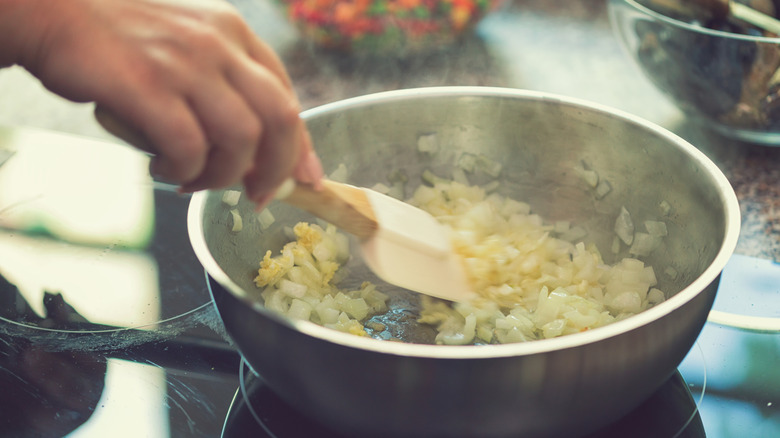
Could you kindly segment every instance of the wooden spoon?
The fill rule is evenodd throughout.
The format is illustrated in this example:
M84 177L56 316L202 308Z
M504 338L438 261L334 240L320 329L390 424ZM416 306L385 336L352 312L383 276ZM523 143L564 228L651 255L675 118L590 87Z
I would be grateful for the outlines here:
M433 216L416 207L375 191L327 180L322 181L323 187L318 190L290 179L279 188L276 198L286 203L305 210L322 219L359 238L362 254L367 265L376 275L389 283L417 292L452 301L467 301L475 296L471 289L460 258L454 253L445 229Z
M305 210L322 219L359 238L365 262L376 275L388 283L413 291L448 300L465 302L475 297L468 280L461 260L453 251L445 229L435 218L425 211L391 197L369 189L356 187L327 180L322 181L322 188L318 189L289 179L277 190L276 199ZM143 150L153 153L153 149L145 138L102 107L96 107L95 116L99 123L111 133Z

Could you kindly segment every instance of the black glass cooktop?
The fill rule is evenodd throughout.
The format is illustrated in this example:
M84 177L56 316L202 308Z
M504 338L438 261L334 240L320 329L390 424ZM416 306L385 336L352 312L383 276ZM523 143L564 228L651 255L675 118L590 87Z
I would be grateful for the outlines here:
M325 428L295 410L278 398L251 369L242 361L240 373L239 387L232 402L222 434L223 438L251 436L265 438L316 437L327 438L353 438ZM706 437L698 409L698 403L702 400L703 390L689 387L679 372L678 372L644 403L632 412L604 429L589 435L585 438L606 438L629 437L643 438L668 437Z
M85 179L65 182L55 177L57 165L29 167L29 161L63 161L45 133L24 141L33 147L5 153L0 161L0 437L152 437L339 437L338 431L325 430L279 400L244 364L226 339L216 312L211 303L204 272L189 246L185 219L189 198L146 178L146 163L119 150L93 149L85 139L78 139L79 148L69 148L69 158L85 166L76 173ZM712 322L708 323L696 344L675 375L642 406L591 437L731 437L772 438L780 436L780 330L776 329L780 266L770 262L736 255L725 271ZM96 170L90 160L117 164ZM98 178L114 188L107 191L91 182ZM98 156L114 152L123 158Z

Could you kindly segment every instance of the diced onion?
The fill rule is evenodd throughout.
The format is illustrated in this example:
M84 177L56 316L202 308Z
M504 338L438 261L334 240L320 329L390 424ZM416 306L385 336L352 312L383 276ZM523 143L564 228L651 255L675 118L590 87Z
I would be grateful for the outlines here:
M589 169L584 162L579 165L574 167L575 169L586 184L592 188L596 188L599 182L599 174L595 170Z
M261 212L257 215L257 219L260 225L262 230L266 230L275 222L275 218L268 208L261 210Z
M595 189L595 195L596 199L602 199L608 195L612 190L612 186L608 181L604 180L600 180L597 185Z
M583 178L585 182L589 185L594 188L598 186L599 178L598 173L592 170L583 170L582 175Z
M390 187L382 183L378 183L371 187L371 189L379 193L386 194L390 193Z
M473 154L468 153L464 153L458 158L457 165L460 168L469 173L473 173L475 170L477 162L477 157Z
M661 243L661 238L652 234L637 232L634 236L633 242L629 250L630 254L638 256L646 256L651 254Z
M453 180L460 183L466 185L470 185L469 180L464 170L460 168L457 167L453 170L452 175L452 180Z
M231 209L230 212L233 225L232 224L231 231L234 232L238 232L242 230L243 228L243 221L241 216L238 210L236 209Z
M671 213L672 208L670 204L665 200L659 203L659 209L662 215L667 216Z
M493 193L488 195L484 188L443 179L426 170L422 178L431 185L420 185L408 201L435 216L450 234L454 250L463 260L470 282L479 296L470 303L451 303L421 295L420 323L434 326L437 330L436 343L452 345L521 342L567 335L602 326L637 313L664 300L664 293L655 287L657 282L653 268L636 258L624 258L613 265L605 264L596 246L580 241L588 235L584 227L564 221L548 224L525 203ZM308 319L329 328L363 336L369 335L364 326L372 316L386 311L388 297L367 282L352 290L338 288L339 279L349 274L340 267L349 256L348 240L332 226L300 223L292 229L295 239L273 258L269 251L262 260L255 280L266 307L294 318ZM644 226L654 233L634 232L632 220L626 208L622 208L615 225L613 252L618 253L623 242L630 246L629 251L635 255L648 253L660 245L662 229L658 222L646 221Z
M332 226L322 227L301 222L292 229L296 240L287 244L279 255L272 257L269 250L261 262L254 282L262 289L261 296L266 307L292 318L309 320L327 327L358 335L366 335L362 322L371 316L386 310L387 296L377 290L373 284L365 282L356 290L342 290L338 288L338 271L349 256L347 239Z
M631 245L634 238L634 226L629 212L625 207L621 207L620 213L616 220L614 230L618 237L627 245Z
M498 161L493 160L482 154L477 156L477 166L483 171L487 174L493 177L498 177L503 167L502 163Z
M328 176L330 180L337 182L346 183L348 179L348 171L346 166L344 163L340 163L334 171Z
M576 242L582 239L587 236L587 231L582 227L578 226L574 226L565 232L559 235L560 239L571 242Z
M438 152L439 146L437 138L435 134L429 134L427 135L423 135L419 137L417 142L418 150L423 153L434 154Z
M236 206L240 200L241 192L236 190L227 190L223 192L222 198L222 202L231 207Z
M645 227L648 233L651 235L659 237L663 237L668 235L668 230L665 222L659 221L653 221L647 220L649 221L645 221Z
M581 242L572 243L588 235L584 228L562 221L548 225L524 203L494 194L487 195L477 187L468 187L453 181L447 182L437 179L434 187L421 186L408 202L430 212L451 229L454 249L463 257L471 283L480 297L467 305L462 303L452 304L424 296L420 322L435 326L439 333L435 341L445 344L521 342L570 334L604 325L641 311L656 303L657 293L649 300L647 291L657 284L653 269L637 259L627 258L612 266L605 264L595 247ZM615 237L618 248L622 239ZM633 224L629 234L633 238ZM623 222L631 221L628 215Z

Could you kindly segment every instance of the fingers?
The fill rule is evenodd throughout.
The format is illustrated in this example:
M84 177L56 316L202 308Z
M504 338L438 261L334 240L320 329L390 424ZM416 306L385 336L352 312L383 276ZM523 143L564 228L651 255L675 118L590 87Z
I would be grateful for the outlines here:
M305 127L299 116L299 105L295 95L273 71L248 59L246 64L227 70L229 80L244 97L249 105L262 121L262 136L253 158L254 166L246 175L243 181L250 199L257 200L273 190L291 175L298 161L306 135Z
M108 132L141 150L151 154L156 152L155 148L143 133L131 128L128 124L122 121L111 111L101 105L97 105L94 110L94 115L99 124Z
M178 28L193 32L181 38L182 31L171 34L172 39L186 39L180 44L156 44L138 54L132 69L124 69L120 74L103 76L104 90L116 90L114 83L125 84L121 93L100 93L95 117L108 131L141 149L154 154L152 171L156 176L182 185L181 190L187 192L213 188L222 188L243 182L248 196L259 203L267 202L278 185L291 175L303 182L318 184L322 176L322 169L305 126L299 116L300 106L285 68L275 51L257 38L235 14L220 15L212 22L204 18L204 22L216 25L214 29L177 20ZM167 29L159 22L158 31ZM194 20L198 15L187 16Z
M303 122L298 121L300 130L299 135L300 149L296 165L293 170L293 177L302 182L312 184L319 188L323 175L322 166L319 159L313 149L311 138ZM291 80L281 60L274 50L250 32L245 43L245 47L249 56L258 64L263 66L276 76L293 95L297 102Z
M225 79L197 86L198 92L190 97L191 104L207 136L210 148L207 154L205 169L193 180L186 182L182 187L182 191L188 192L211 188L221 188L233 185L241 181L246 173L254 166L255 149L262 139L263 129L263 121Z
M258 64L263 66L276 76L288 90L293 91L293 84L282 61L274 50L264 42L258 38L249 30L246 36L244 46L248 56Z
M305 131L301 154L297 164L293 172L293 178L301 182L313 185L316 189L320 189L322 185L323 171L322 165L313 148L311 138L309 132Z
M95 117L106 130L136 147L154 155L151 165L151 172L154 176L171 182L180 183L193 180L205 170L207 155L209 149L207 139L198 119L184 100L175 96L129 105L107 101L106 106L98 105L95 111Z
M167 105L162 105L148 112L141 126L145 127L144 131L157 152L151 163L151 171L154 176L170 181L181 183L194 180L203 172L207 162L208 140L205 133L202 129L198 119L183 99L174 99Z

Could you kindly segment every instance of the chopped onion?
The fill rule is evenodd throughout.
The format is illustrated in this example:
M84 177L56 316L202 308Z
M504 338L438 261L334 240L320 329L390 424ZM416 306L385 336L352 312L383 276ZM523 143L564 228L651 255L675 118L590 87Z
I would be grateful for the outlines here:
M222 198L222 202L229 206L233 207L237 205L240 199L241 192L236 190L227 190L223 192Z
M662 215L667 216L671 213L672 208L670 204L665 200L664 200L659 203L659 209Z
M458 167L469 173L473 173L475 171L477 162L477 158L474 154L468 153L464 153L458 158L457 165Z
M608 181L604 180L600 180L597 185L595 189L595 195L596 199L602 199L609 194L612 190L612 186Z
M469 303L451 303L423 296L419 322L432 325L437 329L436 343L456 345L482 343L522 342L566 335L601 326L640 312L664 299L663 292L655 288L657 281L653 268L636 258L624 258L614 265L605 264L595 244L580 242L588 233L583 227L564 221L548 224L525 203L493 193L488 195L483 188L441 178L427 170L422 177L429 185L420 185L408 202L426 210L439 219L450 232L454 250L462 257L470 280L479 297ZM338 280L348 275L340 266L349 256L348 240L332 226L299 223L292 230L295 240L284 247L280 255L273 257L267 252L255 279L266 307L296 318L305 318L329 328L364 336L369 335L363 326L371 316L386 311L388 297L370 283L365 283L357 290L340 289ZM660 245L662 236L648 233L634 233L633 223L626 208L622 208L616 221L613 251L618 252L624 237L629 238L632 253L649 251ZM644 223L656 233L660 233L660 225Z
M620 239L627 245L631 245L633 241L634 237L634 226L630 214L625 207L621 207L620 213L617 218L615 224L614 230Z
M423 153L434 154L438 152L439 146L436 134L427 134L419 137L417 142L418 150Z
M634 234L633 242L629 250L630 254L638 256L647 256L660 246L662 239L656 235L640 232Z
M663 237L668 235L668 230L665 222L657 221L653 221L647 220L649 221L645 221L645 227L648 233L651 235L659 237Z
M341 264L349 257L347 237L337 232L335 226L329 225L325 228L300 222L292 230L295 240L287 244L278 256L272 257L269 250L261 262L255 281L258 287L264 288L261 295L267 308L296 319L307 319L333 329L359 335L367 335L361 322L371 315L385 311L388 297L375 289L371 283L365 282L358 290L341 290L337 288Z
M452 175L452 180L465 185L470 185L470 183L466 174L464 170L458 167L457 167L453 170Z
M382 183L378 183L371 187L371 189L379 193L386 194L390 193L390 187Z
M575 166L575 169L586 184L592 188L596 188L599 182L599 174L594 170L588 168L586 164L583 161L580 166Z
M664 292L656 288L651 288L648 292L647 298L648 304L654 305L659 303L665 301L666 298Z
M423 181L433 186L434 186L438 183L445 183L449 181L436 175L430 170L426 169L422 173L421 177Z
M288 296L295 298L299 298L303 297L308 289L306 285L298 283L293 282L286 279L281 279L278 284L278 289Z
M257 216L257 219L260 225L262 230L266 230L275 222L275 218L268 208L264 208Z
M498 161L493 160L482 154L477 156L477 166L483 171L487 174L493 177L497 177L500 175L503 165Z
M616 234L613 239L611 247L611 251L613 254L617 254L620 250L620 244L621 240Z
M594 188L597 187L599 181L599 177L598 173L592 170L583 170L582 175L583 178L587 184Z
M346 183L348 179L348 171L346 166L344 163L340 163L334 171L329 175L329 179L336 182Z
M392 185L387 193L387 195L397 199L402 200L405 198L405 188L408 181L408 176L403 169L396 169L387 176L388 180Z
M288 310L288 316L293 318L298 319L308 320L311 316L313 309L312 305L302 300L298 299L293 299Z
M243 228L243 223L242 218L240 214L237 209L231 209L230 211L233 224L231 228L232 233L233 232L238 232L242 230Z
M565 241L563 237L576 241L588 235L584 228L562 221L548 225L524 203L495 194L487 195L477 187L468 187L453 181L448 182L437 179L435 187L421 186L409 201L430 212L451 227L454 248L462 255L473 286L481 296L467 306L462 304L452 305L432 299L423 300L420 322L433 325L438 329L437 343L458 344L478 342L518 342L565 335L601 326L645 309L650 305L647 299L648 290L656 284L653 269L639 260L627 258L612 266L605 265L595 246ZM619 249L621 240L616 234L615 241ZM476 322L466 321L472 314Z
M559 233L557 234L562 234L569 230L570 228L570 223L571 222L562 220L563 221L558 221L554 223L554 232Z
M398 181L394 183L393 182L393 186L389 188L388 192L386 194L391 197L401 200L403 200L405 196L405 183L401 182L402 181Z
M587 236L587 231L583 227L575 226L570 228L565 232L559 235L559 239L571 242L575 242L580 240Z

